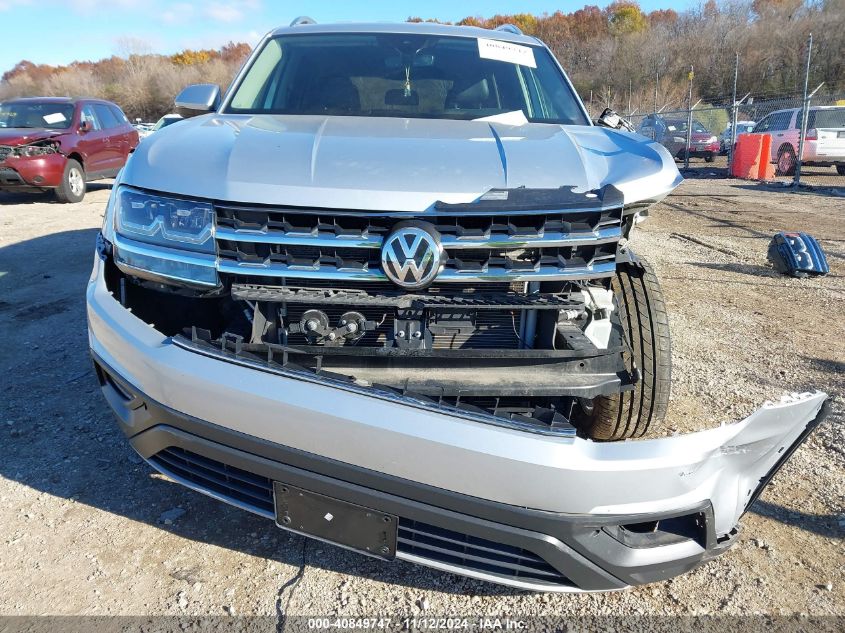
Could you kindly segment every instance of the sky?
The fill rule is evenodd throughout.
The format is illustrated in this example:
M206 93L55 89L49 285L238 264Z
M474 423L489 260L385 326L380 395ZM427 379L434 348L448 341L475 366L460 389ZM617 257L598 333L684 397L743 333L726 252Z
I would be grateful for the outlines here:
M22 59L59 66L75 60L96 60L126 51L128 42L142 43L151 52L170 54L188 48L216 48L230 41L256 43L263 34L275 27L289 24L298 15L307 15L320 22L357 21L404 21L409 15L455 22L469 15L491 16L497 13L552 13L557 10L571 12L587 4L607 5L607 1L567 0L548 1L542 0L361 0L318 0L295 2L276 0L236 0L228 2L212 0L0 0L0 25L3 35L3 44L0 48L0 75ZM699 4L699 0L639 0L644 11L660 8L680 9Z

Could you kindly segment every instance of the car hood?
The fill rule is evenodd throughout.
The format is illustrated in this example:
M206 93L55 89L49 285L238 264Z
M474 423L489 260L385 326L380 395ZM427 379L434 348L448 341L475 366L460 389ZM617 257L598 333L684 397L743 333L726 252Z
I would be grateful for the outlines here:
M392 118L211 114L162 129L139 146L124 169L122 183L181 195L247 203L423 212L438 202L469 203L491 189L575 187L579 191L594 190L611 183L623 192L626 203L663 197L682 181L672 158L662 146L638 135L598 127L543 124L507 125L493 122Z
M42 140L62 135L67 132L61 130L57 130L36 128L0 128L0 145L15 146L28 144Z

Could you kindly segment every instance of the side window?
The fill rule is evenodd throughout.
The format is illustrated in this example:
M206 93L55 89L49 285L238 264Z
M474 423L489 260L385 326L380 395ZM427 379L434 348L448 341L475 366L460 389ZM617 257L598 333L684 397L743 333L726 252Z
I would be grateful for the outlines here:
M781 131L787 129L790 121L791 116L791 112L783 112L772 115L772 118L769 129L771 131Z
M117 120L118 120L119 124L125 124L129 123L129 122L126 116L123 112L118 106L114 105L110 105L109 108L112 112Z
M83 105L80 114L80 123L86 121L89 123L92 130L98 130L103 129L94 113L94 110L91 104L87 104Z
M773 115L769 115L757 123L753 129L754 133L758 133L765 132L769 131L772 121Z
M104 104L94 104L94 109L102 127L106 129L110 129L119 127L120 123L108 106Z

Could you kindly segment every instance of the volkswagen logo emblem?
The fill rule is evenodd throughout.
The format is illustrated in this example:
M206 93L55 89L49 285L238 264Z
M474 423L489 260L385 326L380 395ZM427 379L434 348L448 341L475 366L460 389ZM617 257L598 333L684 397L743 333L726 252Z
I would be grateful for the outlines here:
M432 283L444 264L443 252L433 227L427 229L423 224L398 226L385 239L381 252L381 261L384 273L390 281L403 288L414 290L423 289Z

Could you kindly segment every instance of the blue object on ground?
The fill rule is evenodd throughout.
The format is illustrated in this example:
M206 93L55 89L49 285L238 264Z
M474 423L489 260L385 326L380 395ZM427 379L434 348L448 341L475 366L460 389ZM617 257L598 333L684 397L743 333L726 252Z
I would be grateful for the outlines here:
M768 258L779 272L796 277L806 277L812 275L826 275L830 271L825 255L816 239L803 232L779 232L773 238L769 246Z

